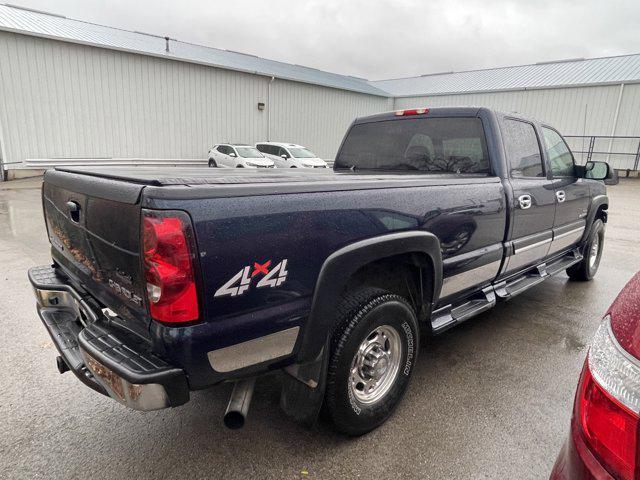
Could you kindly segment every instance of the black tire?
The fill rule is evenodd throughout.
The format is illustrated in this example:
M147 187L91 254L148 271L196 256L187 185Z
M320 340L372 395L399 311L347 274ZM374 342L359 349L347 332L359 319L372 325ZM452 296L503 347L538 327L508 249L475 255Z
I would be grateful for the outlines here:
M566 272L570 279L576 281L589 281L594 277L598 269L602 254L604 242L604 222L600 219L596 219L593 223L588 237L582 249L583 259L578 263L568 268Z
M419 330L416 315L412 307L403 297L380 289L366 287L347 293L337 305L337 323L332 335L324 408L324 415L336 431L347 435L356 436L364 434L376 428L388 419L401 400L409 382L417 357L419 345ZM389 334L386 341L382 335L373 337L380 340L393 353L391 339L393 338L396 345L402 345L397 354L384 358L397 360L385 360L381 369L386 371L379 380L381 386L387 386L377 392L382 395L373 401L363 401L355 395L366 395L364 383L355 384L352 379L365 377L352 376L352 366L360 364L357 360L365 356L356 356L362 343L371 340L373 334L381 331ZM365 364L364 368L375 370Z
M217 164L215 160L210 158L208 164L209 168L217 168Z

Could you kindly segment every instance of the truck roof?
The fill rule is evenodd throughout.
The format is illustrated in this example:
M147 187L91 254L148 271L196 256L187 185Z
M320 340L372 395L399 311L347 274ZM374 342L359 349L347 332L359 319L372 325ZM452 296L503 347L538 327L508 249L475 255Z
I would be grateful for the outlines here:
M422 105L413 106L386 112L356 118L353 123L355 124L375 122L377 121L397 119L419 117L422 115L426 115L431 118L436 117L474 117L479 115L481 111L490 112L496 115L513 117L536 123L537 120L520 114L516 112L502 112L487 107L477 106L458 106L436 107L431 107ZM426 112L417 114L405 115L398 113L414 110L425 110Z

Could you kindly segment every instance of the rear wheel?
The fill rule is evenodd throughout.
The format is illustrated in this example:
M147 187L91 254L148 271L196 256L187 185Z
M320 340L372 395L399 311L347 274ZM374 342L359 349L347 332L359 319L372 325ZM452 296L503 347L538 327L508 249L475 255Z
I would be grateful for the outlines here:
M217 167L217 163L216 162L214 159L209 159L208 166L211 168L215 168Z
M594 277L598 269L602 254L604 242L604 224L601 219L596 219L592 225L589 235L583 249L583 259L578 263L570 267L566 271L571 280L582 281L589 281Z
M381 289L362 288L344 295L338 306L338 322L333 333L327 378L327 387L324 407L325 413L335 430L348 435L362 435L374 429L387 420L401 400L410 379L418 352L418 323L412 307L404 298Z

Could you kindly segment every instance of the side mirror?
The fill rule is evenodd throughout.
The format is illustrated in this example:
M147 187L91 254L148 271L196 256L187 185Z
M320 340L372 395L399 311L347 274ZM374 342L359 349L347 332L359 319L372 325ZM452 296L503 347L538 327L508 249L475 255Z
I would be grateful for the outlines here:
M601 180L608 185L614 185L619 183L618 175L615 169L611 168L608 163L599 161L591 161L586 163L584 170L584 178L596 180Z
M285 159L285 160L289 158L288 155L284 154L279 155L284 159Z
M235 158L236 156L237 155L233 152L232 152L228 154L230 155L228 156Z

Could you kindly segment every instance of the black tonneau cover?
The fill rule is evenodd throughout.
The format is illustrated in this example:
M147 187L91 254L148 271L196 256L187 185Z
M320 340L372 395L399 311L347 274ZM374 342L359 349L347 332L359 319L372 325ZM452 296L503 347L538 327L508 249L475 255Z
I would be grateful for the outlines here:
M333 171L329 169L261 169L257 172L252 169L234 169L212 168L204 167L66 167L55 167L57 171L86 175L146 185L160 186L165 185L237 184L260 183L300 182L338 180L338 176L333 176Z
M464 176L451 173L440 174L425 172L388 172L345 171L335 172L330 169L262 169L257 171L250 169L232 169L201 167L109 167L55 167L56 171L142 185L155 186L215 185L288 184L316 184L321 183L325 185L370 184L380 181L407 181L416 180L440 183L438 180L448 183L453 179L480 180L487 179L487 175L481 174L475 175L465 174Z

